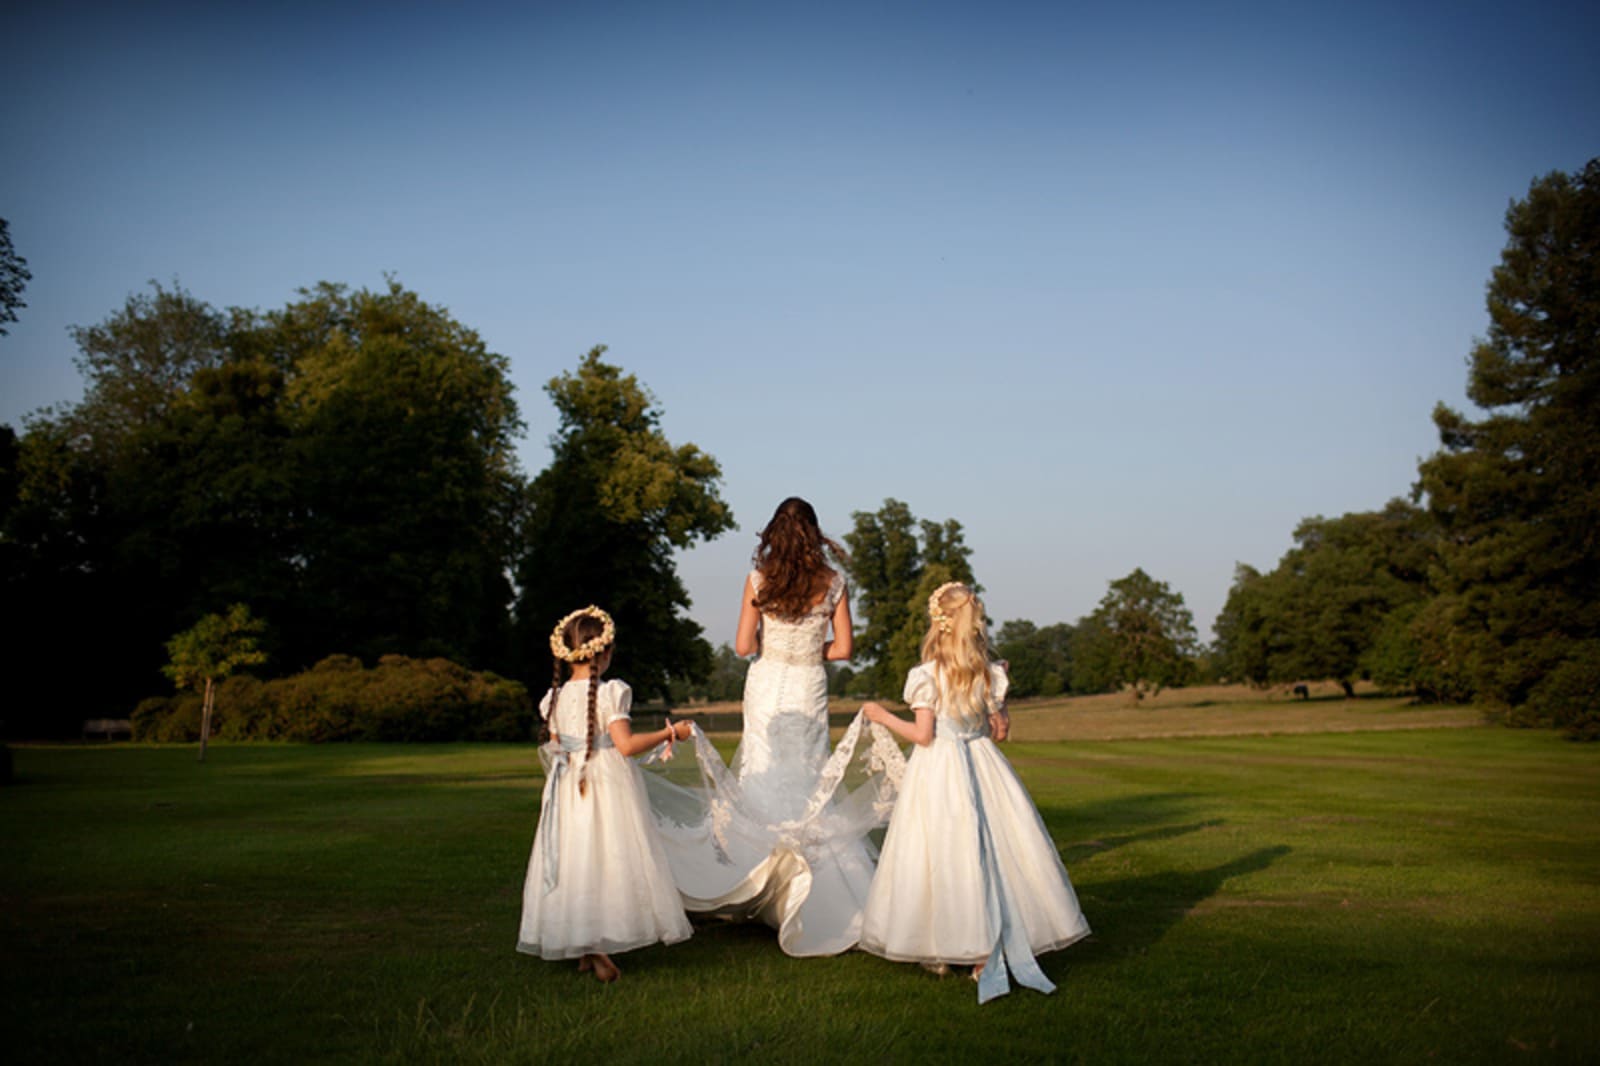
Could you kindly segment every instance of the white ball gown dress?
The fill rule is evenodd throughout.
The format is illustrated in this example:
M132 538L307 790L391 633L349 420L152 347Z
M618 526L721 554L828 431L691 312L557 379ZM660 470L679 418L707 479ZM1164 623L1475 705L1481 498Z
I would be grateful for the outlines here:
M688 938L692 933L652 819L640 769L613 746L607 731L610 722L629 716L632 692L623 681L602 681L596 694L597 724L594 754L586 756L588 680L578 680L562 685L554 714L550 715L550 694L541 703L541 714L549 715L553 740L539 749L546 775L539 820L525 882L518 950L547 959L568 959L588 954L621 952L659 942L672 943ZM580 795L579 782L587 763L586 794Z
M910 671L905 689L905 703L935 710L935 738L929 746L913 748L864 912L859 946L866 951L897 961L956 964L986 964L979 982L979 1000L986 1001L1009 990L1008 971L1022 984L1046 993L1054 990L1033 956L1069 945L1091 933L1059 853L1025 787L988 733L987 722L972 726L940 710L947 705L933 664L925 663ZM999 665L991 665L991 689L1002 702L1009 682Z
M830 620L846 586L836 573L824 598L799 620L762 615L760 657L750 665L744 693L742 738L730 768L698 728L691 748L693 776L686 781L681 764L671 775L647 773L652 806L685 907L690 913L763 921L777 929L780 948L793 956L835 955L856 945L877 851L868 834L886 823L904 759L889 733L858 715L830 753L826 672L822 656ZM751 583L758 590L762 579L756 572Z

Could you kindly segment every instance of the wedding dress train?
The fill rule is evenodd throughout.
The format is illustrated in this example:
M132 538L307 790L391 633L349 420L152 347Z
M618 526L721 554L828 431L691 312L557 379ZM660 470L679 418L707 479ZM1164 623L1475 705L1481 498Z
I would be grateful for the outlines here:
M690 761L646 775L653 813L686 910L694 914L761 920L777 929L780 948L796 957L838 954L855 946L878 854L870 833L886 825L905 760L890 734L858 714L830 753L826 673L821 656L830 618L845 588L837 574L823 600L797 621L763 616L761 652L746 679L743 735L730 767L698 727L689 746Z

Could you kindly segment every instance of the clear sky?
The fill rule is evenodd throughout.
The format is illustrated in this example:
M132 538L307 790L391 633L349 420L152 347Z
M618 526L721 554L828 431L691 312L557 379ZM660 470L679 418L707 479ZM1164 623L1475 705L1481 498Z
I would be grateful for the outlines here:
M833 534L893 496L921 517L962 521L992 618L1071 622L1092 609L1110 581L1140 567L1182 592L1206 635L1239 561L1270 569L1303 516L1372 509L1410 490L1417 460L1434 449L1433 404L1463 402L1466 354L1486 325L1483 289L1504 242L1503 212L1539 174L1580 168L1600 146L1600 7L1591 3L618 3L65 3L19 5L7 15L0 115L0 213L33 274L20 320L0 342L0 422L82 395L67 327L100 322L151 279L177 282L216 306L281 307L319 279L377 288L388 271L508 356L525 418L524 467L542 469L555 418L541 387L598 343L654 392L673 441L694 441L719 459L739 530L682 556L680 566L712 641L731 639L741 579L756 533L784 495L808 496Z

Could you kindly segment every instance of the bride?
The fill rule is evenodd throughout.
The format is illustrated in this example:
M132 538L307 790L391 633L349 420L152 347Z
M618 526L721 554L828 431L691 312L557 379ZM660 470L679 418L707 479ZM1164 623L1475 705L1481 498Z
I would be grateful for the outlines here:
M844 550L822 533L810 503L794 496L782 502L762 533L744 589L735 647L739 655L758 654L745 679L743 736L729 768L698 729L693 750L700 781L687 786L660 774L648 775L656 818L686 910L692 913L763 921L777 929L782 950L796 956L837 954L855 945L878 851L867 835L886 821L904 759L888 733L857 716L830 754L826 662L848 660L852 653L852 628L846 585L839 569Z

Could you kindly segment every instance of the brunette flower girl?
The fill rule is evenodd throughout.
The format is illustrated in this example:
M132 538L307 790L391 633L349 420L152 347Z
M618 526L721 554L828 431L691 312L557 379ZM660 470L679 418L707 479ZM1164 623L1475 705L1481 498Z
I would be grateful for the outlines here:
M916 714L912 724L872 702L863 707L868 718L917 745L908 763L864 911L860 946L871 953L943 972L952 964L973 965L980 1004L1009 991L1008 967L1019 983L1047 994L1055 988L1036 963L1035 953L1062 948L1088 935L1090 931L1058 852L1024 786L994 742L1005 739L1010 724L1003 705L1009 681L1001 665L989 662L983 605L966 585L952 581L938 588L929 600L931 623L922 645L923 662L909 673L903 697Z
M568 614L555 628L550 643L555 658L553 686L539 705L550 739L539 751L547 772L539 820L525 882L518 950L547 959L579 958L579 969L609 983L622 973L609 955L659 942L674 944L692 933L650 815L640 771L628 758L661 744L688 738L693 727L683 721L651 733L633 734L630 724L631 690L622 680L600 681L615 648L615 624L604 611L592 606ZM562 663L568 664L571 679L563 685Z

